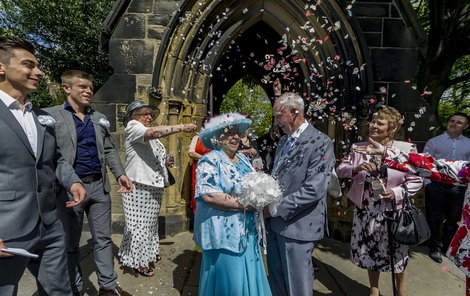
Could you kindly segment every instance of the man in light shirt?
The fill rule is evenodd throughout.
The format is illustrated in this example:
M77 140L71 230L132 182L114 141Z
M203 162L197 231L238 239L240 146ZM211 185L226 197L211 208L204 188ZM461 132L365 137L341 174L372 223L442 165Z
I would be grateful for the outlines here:
M429 246L429 257L440 264L442 260L441 252L446 252L453 237L458 227L458 223L460 220L466 187L446 184L437 182L428 181L425 188L426 215L431 232L431 236ZM436 158L451 160L470 160L470 139L461 134L470 125L469 115L459 112L454 114L449 118L446 132L429 140L425 146L423 152L428 153Z
M81 181L72 168L62 157L56 147L54 121L43 112L33 107L27 96L36 90L44 73L40 70L36 59L34 46L26 40L14 37L0 37L0 248L4 251L0 251L0 295L4 296L17 295L18 283L27 267L37 280L39 295L72 295L67 269L67 261L65 245L65 234L56 210L56 197L57 179L71 194L74 198L64 202L64 206L71 207L77 206L84 200L86 193ZM8 248L18 248L39 255L38 260L30 260L30 257L9 254Z

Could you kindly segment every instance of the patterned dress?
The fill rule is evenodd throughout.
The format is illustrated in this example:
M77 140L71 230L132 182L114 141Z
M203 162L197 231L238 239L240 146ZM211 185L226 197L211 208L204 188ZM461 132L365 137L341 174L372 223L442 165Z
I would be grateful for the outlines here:
M122 240L118 255L123 266L127 266L132 268L149 267L149 262L156 262L160 252L159 246L158 221L159 214L163 196L163 188L159 188L139 183L134 183L134 191L122 194L122 200L125 218L125 226Z
M258 241L258 237L254 221L254 212L226 211L212 207L205 202L201 197L206 194L221 192L236 196L240 189L241 178L254 170L245 155L236 153L240 160L237 164L232 163L222 150L213 150L200 158L197 168L197 174L196 195L197 207L194 230L194 239L202 251L202 257L200 270L199 295L210 296L270 296L271 294Z
M354 167L363 163L372 161L371 157L356 153L352 153L350 157L344 159L337 169L338 178L353 178L353 185L347 196L356 203L354 214L351 238L351 261L356 265L364 269L383 272L391 272L391 266L390 262L391 254L388 231L388 221L385 216L390 216L393 210L400 210L403 197L403 190L410 195L415 193L422 187L422 179L411 175L403 174L399 176L391 174L384 168L380 174L373 178L379 178L386 188L395 191L395 205L389 201L384 199L374 199L371 194L372 190L368 181L374 177L363 171L356 174L352 173ZM399 273L404 271L408 262L408 246L393 242L394 272ZM403 149L413 149L410 144L398 141L393 144L399 146ZM358 143L353 146L364 145L367 143Z
M131 120L127 125L125 132L126 139L124 144L126 151L126 174L133 181L134 189L128 193L122 193L122 201L125 219L125 224L123 238L119 250L118 255L123 266L125 266L136 269L140 267L149 267L149 262L155 262L159 259L160 250L158 228L159 227L158 220L164 192L164 186L168 184L168 176L165 164L166 151L162 143L157 139L145 141L145 133L148 128L141 123L135 120Z
M386 165L391 168L421 176L434 181L455 185L467 186L462 213L462 221L457 231L452 240L447 253L448 256L460 270L464 272L468 279L470 276L470 236L469 232L470 226L470 191L468 185L470 178L470 161L457 161L440 159L436 159L429 155L424 154L412 153L408 154L392 147L387 147L387 152L383 162ZM469 288L467 285L467 295L469 295Z

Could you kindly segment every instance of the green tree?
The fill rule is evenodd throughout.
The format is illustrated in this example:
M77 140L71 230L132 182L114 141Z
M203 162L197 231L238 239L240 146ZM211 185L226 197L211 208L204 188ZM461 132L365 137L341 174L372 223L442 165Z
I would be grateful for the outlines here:
M410 0L414 7L427 35L427 39L421 51L423 54L420 62L417 80L417 86L419 91L426 94L425 98L431 106L434 113L438 113L443 108L438 108L441 99L450 99L448 95L454 98L460 97L467 100L469 99L469 95L468 91L470 79L470 1L465 0Z
M272 115L272 107L268 96L260 85L256 84L250 76L247 76L236 82L225 96L220 109L220 113L233 112L238 112L247 115L253 122L251 129L257 137L261 136L267 133L271 127Z
M60 76L65 70L74 68L83 70L93 75L96 90L105 82L112 72L108 64L108 54L100 49L99 43L102 24L114 1L110 0L79 1L75 0L43 0L39 1L23 0L0 0L1 30L9 32L17 36L25 38L33 42L36 46L38 51L37 55L43 69L46 73L49 83L60 82ZM36 105L44 106L53 103L53 98L47 99L48 86L43 84L38 91L32 97Z

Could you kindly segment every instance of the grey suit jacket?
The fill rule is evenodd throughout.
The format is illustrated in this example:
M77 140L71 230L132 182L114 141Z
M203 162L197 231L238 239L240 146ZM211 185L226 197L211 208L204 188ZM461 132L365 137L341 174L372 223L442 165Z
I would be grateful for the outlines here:
M105 192L110 193L110 184L107 177L106 164L108 165L111 171L116 178L126 174L120 160L119 155L112 140L107 126L103 125L103 120L107 121L105 115L91 109L90 114L93 124L96 137L96 142L99 160L100 161L102 178ZM57 121L55 127L57 138L57 144L64 158L73 166L75 163L77 151L77 137L76 128L72 113L64 109L64 105L59 105L43 109L52 116Z
M62 158L56 147L54 127L41 125L35 115L38 138L37 145L37 156L35 156L25 133L14 116L4 103L0 100L0 238L6 241L17 239L30 233L35 228L40 218L45 225L53 224L57 219L56 204L57 200L56 195L56 176L64 187L68 189L74 182L81 182L71 166ZM44 115L44 111L37 109L32 110L37 115Z
M289 238L304 241L316 241L322 239L327 231L327 222L326 203L327 189L332 169L335 163L332 141L325 135L310 125L300 135L272 175L278 180L284 195L280 204L277 209L280 216L269 218L269 224L270 230ZM280 140L276 155L276 159L287 139L286 135Z

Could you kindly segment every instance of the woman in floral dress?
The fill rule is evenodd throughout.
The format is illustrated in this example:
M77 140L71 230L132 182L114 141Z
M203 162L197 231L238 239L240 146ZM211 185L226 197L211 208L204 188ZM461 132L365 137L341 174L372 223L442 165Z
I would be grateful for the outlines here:
M378 285L381 272L391 272L390 251L386 214L394 209L401 210L403 197L407 194L412 196L422 187L422 179L416 176L380 167L380 159L376 157L353 152L348 158L344 159L337 169L338 178L352 178L353 182L348 197L356 204L351 237L351 261L356 265L367 270L370 284L370 295L376 296L380 295ZM369 128L369 136L379 143L400 147L403 151L411 152L415 147L409 143L393 140L395 133L400 127L403 121L402 117L398 111L391 107L385 107L373 115ZM407 296L405 273L405 269L408 262L408 246L394 243L394 271L396 275L398 292L402 296ZM366 146L368 142L354 144L352 148ZM383 190L374 192L375 184Z
M196 171L196 192L195 197L197 204L194 229L194 239L202 251L202 255L199 288L199 295L204 296L270 296L271 292L268 283L254 221L254 208L245 208L239 201L237 197L240 193L242 176L254 171L248 159L238 151L241 137L252 121L237 113L228 113L211 118L200 133L200 139L206 147L213 150L199 159Z
M447 255L454 263L466 276L466 295L470 296L470 198L470 190L468 184L470 181L470 161L457 161L441 159L436 159L431 156L426 154L410 153L405 152L390 146L385 147L372 139L368 139L371 144L356 148L355 153L383 155L382 163L390 168L414 174L435 181L455 185L467 186L462 213L462 219L458 229L451 242L448 250Z

